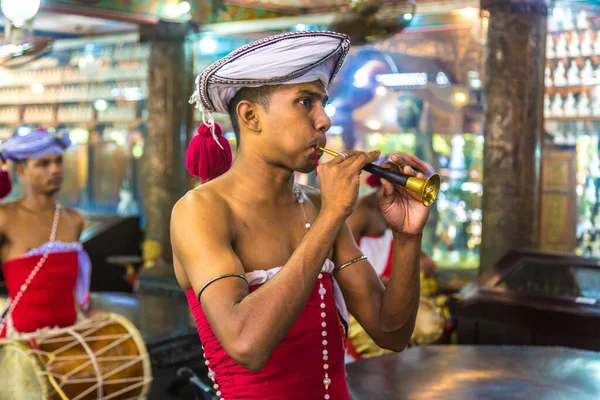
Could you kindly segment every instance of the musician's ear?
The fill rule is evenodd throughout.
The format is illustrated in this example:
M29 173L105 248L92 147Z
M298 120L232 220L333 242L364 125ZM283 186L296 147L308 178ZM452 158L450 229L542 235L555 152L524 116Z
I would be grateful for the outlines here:
M15 161L16 170L17 174L21 177L23 177L29 161L26 159L21 160Z
M247 129L251 131L256 133L260 133L261 129L259 119L258 109L259 105L250 101L246 100L242 100L237 104L236 110L240 127L243 126Z

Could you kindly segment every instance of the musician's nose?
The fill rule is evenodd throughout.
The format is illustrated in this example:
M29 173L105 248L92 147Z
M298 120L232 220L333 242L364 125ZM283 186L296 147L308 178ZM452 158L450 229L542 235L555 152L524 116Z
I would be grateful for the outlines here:
M330 129L331 125L331 121L330 117L326 114L324 107L319 109L317 117L315 121L315 129L324 133L326 132Z

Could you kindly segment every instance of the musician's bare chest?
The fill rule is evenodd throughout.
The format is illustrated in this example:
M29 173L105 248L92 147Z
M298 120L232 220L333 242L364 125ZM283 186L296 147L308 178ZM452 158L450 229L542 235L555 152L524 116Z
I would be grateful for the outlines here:
M9 222L6 227L0 254L2 261L6 261L21 256L30 250L39 247L50 240L54 216L54 212L48 213L37 213L26 210L15 209L10 216ZM66 242L75 242L79 240L79 228L76 221L68 212L63 210L59 214L55 240Z
M238 209L234 210L235 214L234 223L235 236L232 244L235 252L247 271L268 269L285 264L304 238L308 231L307 223L312 224L317 216L317 210L309 201L305 201L303 205L294 202L287 207L256 207L250 212L239 213Z

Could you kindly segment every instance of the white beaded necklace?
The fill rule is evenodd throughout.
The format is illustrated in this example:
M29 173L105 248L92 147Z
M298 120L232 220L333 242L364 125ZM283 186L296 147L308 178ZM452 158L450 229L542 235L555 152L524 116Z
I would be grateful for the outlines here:
M34 269L30 273L26 280L22 285L18 293L11 302L8 310L4 318L0 323L0 334L3 330L12 313L23 295L28 288L32 281L45 263L52 250L55 241L61 209L61 205L57 201L55 209L52 227L48 246Z
M330 396L328 392L328 389L331 383L331 380L328 374L329 365L328 364L328 343L327 336L328 334L326 329L327 325L326 320L327 315L326 310L325 295L327 291L324 287L322 282L323 276L320 272L318 276L319 289L318 293L320 296L321 301L320 306L321 312L320 314L322 322L321 323L322 331L321 333L323 338L322 343L323 347L322 354L324 374L323 383L325 387L325 392L324 399L329 400ZM305 228L310 229L311 225L307 217L304 206L304 195L297 186L293 188L297 201L301 206L305 221Z
M294 188L294 194L296 198L296 200L301 206L302 211L304 216L305 223L304 225L306 229L310 229L311 225L309 221L308 220L307 215L305 211L304 204L304 195L296 185Z
M327 315L326 311L325 295L327 291L323 285L323 274L319 272L318 279L319 288L318 293L321 300L320 307L321 311L320 315L322 320L321 324L322 330L322 355L324 375L323 384L325 389L324 400L330 400L329 387L331 384L331 379L328 374L329 365L328 364L328 342L327 337L328 333L326 329L327 327L326 319ZM208 376L213 383L213 387L219 400L225 400L225 398L221 397L222 393L216 379L215 373L210 367L210 363L204 352L205 364L208 368ZM296 185L294 189L296 200L301 206L305 221L304 225L306 229L310 229L311 225L307 217L304 206L304 195ZM203 352L205 348L202 346Z

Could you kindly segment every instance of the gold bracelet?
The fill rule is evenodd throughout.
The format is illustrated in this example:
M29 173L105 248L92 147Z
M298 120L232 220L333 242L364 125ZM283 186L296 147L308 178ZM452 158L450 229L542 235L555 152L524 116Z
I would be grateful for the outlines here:
M349 266L362 260L368 259L367 258L367 256L363 255L359 257L348 262L333 270L334 273L339 271Z
M197 297L199 301L200 302L201 302L200 298L204 290L211 284L218 280L225 278L234 277L242 279L248 284L248 280L245 276L241 274L230 273L228 274L224 274L211 279L202 286Z

